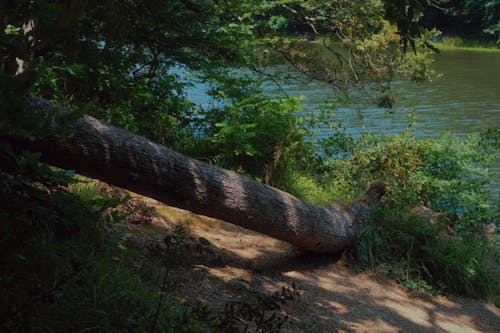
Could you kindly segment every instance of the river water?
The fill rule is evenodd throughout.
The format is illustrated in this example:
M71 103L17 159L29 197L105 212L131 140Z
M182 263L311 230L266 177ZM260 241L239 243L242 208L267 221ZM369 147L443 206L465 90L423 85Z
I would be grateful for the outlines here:
M335 113L337 119L341 120L353 135L365 132L384 134L399 133L410 126L417 136L434 137L448 130L462 137L468 133L483 131L487 129L500 127L500 52L486 52L459 50L442 51L437 57L434 68L441 74L431 82L421 84L402 80L391 82L391 93L396 96L396 107L390 110L374 106L374 101L361 94L346 106L340 106ZM290 96L303 96L302 104L305 110L313 112L336 95L330 86L324 83L311 81L312 82L295 82L281 85ZM319 134L328 135L328 128Z

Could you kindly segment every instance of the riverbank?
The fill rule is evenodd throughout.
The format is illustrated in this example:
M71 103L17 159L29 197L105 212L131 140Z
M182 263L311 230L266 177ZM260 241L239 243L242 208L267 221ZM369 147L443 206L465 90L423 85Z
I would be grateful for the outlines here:
M441 51L444 50L462 50L484 52L500 52L500 44L490 40L470 39L459 37L441 37L436 40L431 42L431 45ZM312 36L305 36L297 37L297 41L301 43L308 43L314 45L323 45L325 41L321 38L316 38ZM340 42L336 41L335 38L327 37L325 42L329 45L340 45Z
M443 37L438 41L431 44L440 51L447 50L462 50L482 52L500 52L500 44L496 43L492 41L472 40L466 39L459 37Z

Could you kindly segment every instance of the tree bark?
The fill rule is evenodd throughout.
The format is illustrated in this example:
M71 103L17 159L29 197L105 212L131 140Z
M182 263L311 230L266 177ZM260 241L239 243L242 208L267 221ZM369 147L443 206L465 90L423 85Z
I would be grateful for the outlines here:
M368 193L366 200L343 206L339 205L330 207L311 205L289 194L236 173L193 159L127 131L105 124L90 116L86 115L68 124L71 130L70 135L55 134L29 142L22 142L23 147L42 152L44 161L65 169L72 169L79 173L156 199L169 205L185 209L200 214L220 219L270 236L287 242L306 250L317 252L335 252L352 245L366 221L370 211L371 204L377 201L384 193L383 189L377 188ZM28 98L28 104L33 111L46 113L57 107L62 114L71 111L41 98ZM61 133L61 129L54 124L54 133Z

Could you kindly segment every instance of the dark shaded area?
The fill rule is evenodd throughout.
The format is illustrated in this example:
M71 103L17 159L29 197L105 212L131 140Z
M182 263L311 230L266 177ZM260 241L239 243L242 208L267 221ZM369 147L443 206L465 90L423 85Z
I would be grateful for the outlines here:
M402 291L398 291L394 283L381 276L375 276L368 278L365 274L346 267L346 263L341 254L329 256L312 254L291 247L283 242L267 249L260 257L250 259L229 251L233 248L231 244L220 247L204 238L204 243L222 256L211 257L184 252L183 268L172 268L171 277L179 284L185 286L182 290L193 297L189 302L209 304L214 312L221 311L224 300L239 299L251 300L256 295L261 295L284 286L296 286L302 291L301 298L284 309L292 317L284 332L356 332L365 331L367 327L389 332L458 332L472 327L483 332L494 332L500 323L500 317L484 303L476 300L453 297L449 301L432 297L410 296ZM236 277L232 280L215 275L211 270L223 272L233 268L248 270L252 276L250 283ZM223 223L217 225L221 232L234 233L243 239L254 234ZM472 320L467 328L459 326L463 316ZM152 257L152 266L158 265L156 259ZM191 234L188 226L187 231L195 240L197 234ZM255 245L246 247L250 252ZM193 285L192 280L201 281ZM376 292L370 288L379 288Z
M452 0L447 2L433 1L424 6L424 15L421 21L422 25L428 28L436 28L441 31L446 36L458 36L470 39L478 39L495 41L499 36L499 32L487 32L487 30L494 30L500 19L500 3L496 1L481 0L477 1L473 0Z

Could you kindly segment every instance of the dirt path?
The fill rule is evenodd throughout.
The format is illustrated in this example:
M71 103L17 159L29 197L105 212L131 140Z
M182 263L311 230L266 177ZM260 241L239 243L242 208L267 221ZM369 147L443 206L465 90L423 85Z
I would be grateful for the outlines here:
M478 300L459 298L432 297L424 298L411 295L387 279L356 272L336 256L317 256L304 253L283 242L214 219L198 216L188 212L168 207L147 199L147 203L154 206L163 219L156 219L150 230L140 229L150 243L162 244L171 241L165 228L182 225L188 234L187 240L189 257L181 266L170 271L170 277L176 281L178 297L190 302L199 301L213 308L221 308L227 300L243 299L250 293L270 293L296 284L302 291L300 301L289 304L284 310L291 317L283 332L500 332L500 310L494 306ZM138 229L133 232L137 237Z

